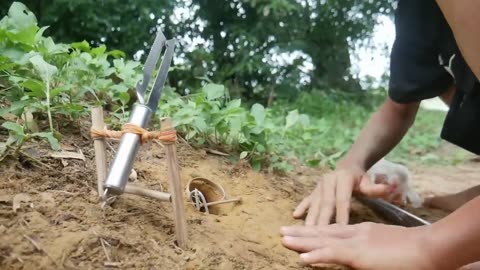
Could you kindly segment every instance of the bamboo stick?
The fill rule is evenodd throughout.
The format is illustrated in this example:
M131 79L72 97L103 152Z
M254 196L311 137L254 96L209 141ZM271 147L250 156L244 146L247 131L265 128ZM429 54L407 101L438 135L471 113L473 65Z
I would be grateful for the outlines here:
M101 138L94 140L94 148L96 164L98 197L101 198L103 194L103 183L107 176L107 169L106 148L105 139ZM98 106L92 108L91 112L92 116L92 127L96 129L103 130L105 127L103 112L103 108Z
M127 184L124 192L127 193L136 195L143 196L155 199L162 201L166 201L171 202L171 194L163 192L147 189L136 186L129 184Z
M182 249L186 249L187 245L187 237L188 239L187 231L184 202L182 195L181 181L179 173L179 170L176 153L176 146L171 142L162 141L165 147L167 160L169 179L170 184L171 188L172 202L175 214L175 227L177 242L178 246ZM161 131L166 131L174 129L170 118L166 118L161 121Z
M223 204L236 202L240 202L243 200L240 198L236 198L238 199L232 199L224 200L220 201L210 202L205 205L209 206L218 205Z

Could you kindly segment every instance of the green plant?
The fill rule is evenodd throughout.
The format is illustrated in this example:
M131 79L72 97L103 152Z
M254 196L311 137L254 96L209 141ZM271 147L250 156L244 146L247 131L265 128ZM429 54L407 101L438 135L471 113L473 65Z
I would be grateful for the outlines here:
M116 110L121 110L125 113L125 107L130 100L129 89L133 89L136 81L140 78L140 63L132 61L127 61L120 57L125 56L119 51L106 52L106 46L91 48L87 42L68 44L56 44L51 37L44 37L43 34L47 27L38 27L35 16L22 3L14 2L11 6L7 15L0 22L0 94L2 106L0 110L0 116L8 121L1 125L10 131L9 140L17 139L16 145L21 146L27 139L46 138L54 150L58 150L58 140L61 135L57 132L58 122L63 119L74 120L80 118L87 112L86 107L93 103L108 103ZM45 113L48 131L39 133L29 129L21 124L9 122L12 117L20 119L27 113L32 114L42 127Z
M10 153L17 153L25 142L31 140L46 140L54 150L59 150L64 127L87 115L91 105L103 105L109 113L108 124L112 127L118 127L128 119L136 82L142 78L142 63L125 59L125 53L115 50L109 52L105 46L93 47L86 41L69 44L55 43L52 38L42 36L47 27L39 27L33 14L22 4L14 1L7 15L0 22L0 122L3 129L8 132L5 143L0 145L0 160ZM311 166L335 166L336 161L346 152L370 115L381 103L385 96L384 90L355 94L333 90L302 92L294 102L280 100L268 108L256 103L246 106L241 99L232 99L229 89L223 85L205 81L196 89L191 89L190 94L182 96L174 88L166 86L153 124L158 127L160 117L171 116L179 132L187 140L200 146L216 147L241 159L248 160L256 170L267 167L277 171L291 170L298 162ZM439 146L438 131L441 119L438 114L425 113L419 116L416 124L392 155L397 156L425 155Z

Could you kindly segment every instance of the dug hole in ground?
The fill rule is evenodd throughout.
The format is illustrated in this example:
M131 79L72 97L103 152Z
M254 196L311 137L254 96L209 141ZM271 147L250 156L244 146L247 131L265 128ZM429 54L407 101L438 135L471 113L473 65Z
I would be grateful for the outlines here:
M2 269L102 269L106 268L133 269L310 269L299 265L298 254L283 247L280 242L279 227L302 222L291 218L293 209L313 188L317 179L323 172L317 169L299 168L286 176L272 175L254 172L246 163L232 163L227 158L208 154L203 150L195 150L185 144L179 144L177 150L183 189L190 179L202 177L212 180L222 185L229 198L242 198L242 204L224 204L215 207L214 214L208 215L198 211L191 204L186 203L186 208L189 242L187 251L176 248L172 204L123 193L113 204L102 209L97 201L95 163L92 141L78 136L64 139L64 149L82 152L86 159L50 158L48 146L41 149L36 145L26 146L24 150L43 163L10 161L2 166L0 177L0 263ZM422 196L455 192L479 183L477 175L479 171L472 160L456 166L409 167L414 175L413 186ZM134 166L139 176L134 183L155 190L169 192L164 150L158 143L152 142L142 146ZM355 202L352 211L352 223L367 221L384 222L373 214L370 210ZM406 208L414 214L432 222L446 215L441 210ZM317 269L344 269L334 265Z

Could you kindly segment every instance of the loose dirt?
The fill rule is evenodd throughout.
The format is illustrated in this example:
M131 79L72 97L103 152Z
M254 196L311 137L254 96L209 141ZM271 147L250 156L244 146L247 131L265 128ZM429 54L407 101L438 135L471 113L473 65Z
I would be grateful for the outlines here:
M87 160L48 158L45 150L33 148L28 152L42 161L43 165L26 161L11 161L1 166L0 183L0 264L2 269L98 269L102 268L123 269L302 269L297 254L281 246L278 230L283 225L302 223L292 219L291 214L297 203L311 191L322 172L314 169L300 168L294 173L284 176L254 172L247 164L230 162L227 158L211 155L202 150L195 150L184 144L179 145L178 152L183 186L192 178L203 177L223 185L228 198L242 198L242 204L226 204L215 207L215 214L208 214L196 211L191 204L186 203L189 241L189 249L181 250L175 244L175 234L171 204L126 194L120 196L113 204L102 209L97 199L93 147L88 140L70 139L69 148L82 150ZM454 192L479 183L477 166L473 162L457 167L417 167L413 169L415 177L413 184L423 194ZM153 142L143 146L134 166L139 176L134 184L169 193L164 152L162 146ZM372 212L355 202L352 212L352 222L381 221ZM431 222L448 214L430 209L408 209ZM343 269L338 266L323 269Z

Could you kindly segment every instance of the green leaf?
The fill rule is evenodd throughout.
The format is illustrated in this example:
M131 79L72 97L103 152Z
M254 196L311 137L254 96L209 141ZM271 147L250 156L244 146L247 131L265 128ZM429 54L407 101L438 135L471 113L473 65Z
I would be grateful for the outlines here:
M248 154L248 151L245 151L241 152L241 153L239 157L240 159L244 159Z
M203 91L206 95L207 100L211 101L219 98L225 96L225 88L223 85L215 84L206 84L202 89Z
M89 43L85 40L81 41L83 42L76 42L71 44L72 47L81 51L86 52L90 52L90 47Z
M35 38L37 31L38 27L36 25L32 25L28 27L26 27L16 32L7 32L7 36L12 42L17 43L21 43L25 45L28 45L28 47L32 47L35 43Z
M286 122L285 129L289 129L290 128L294 125L296 124L299 119L299 115L298 110L292 110L294 111L290 111L286 118Z
M123 84L114 84L116 85L112 85L110 88L114 94L119 93L126 93L128 91L128 87L127 87Z
M92 49L91 52L93 55L98 56L104 54L106 50L106 46L105 45L101 45L101 46Z
M252 169L255 171L259 172L261 169L262 165L262 161L258 159L253 159L251 163L252 163Z
M264 107L260 104L257 103L253 105L251 109L251 113L255 119L257 125L263 125L266 115Z
M122 51L118 50L112 50L107 53L108 56L111 56L115 58L126 58L126 54Z
M11 21L12 26L13 25L18 29L22 29L27 28L32 26L36 26L37 22L35 15L22 3L18 2L13 2L8 12L8 16Z
M35 35L35 39L34 37L35 42L39 42L42 39L44 31L48 29L50 27L48 26L43 26L45 27L41 27Z
M8 110L6 111L14 114L18 116L23 113L25 107L31 102L33 102L29 99L24 99L26 100L21 100L13 102L10 107L10 108L6 109Z
M45 61L42 56L38 55L33 56L35 57L30 58L30 61L33 65L36 72L42 79L45 83L49 83L51 80L53 76L58 70L56 67L46 62Z
M14 63L8 63L0 65L0 71L8 70L9 69L13 69L11 68L15 67L16 64Z
M20 84L20 85L32 91L32 95L30 96L34 96L40 98L44 97L45 85L40 81L33 79L29 79Z
M227 105L227 109L231 110L234 109L240 108L241 104L241 99L237 99L230 101ZM243 110L242 111L243 113Z
M52 149L57 151L60 150L61 150L60 144L59 142L52 132L43 132L39 133L35 133L31 135L41 137L47 139Z
M118 96L121 103L125 105L126 104L128 103L130 99L130 95L126 92L122 92L124 93L119 93Z
M310 124L310 120L308 116L309 115L303 114L301 114L299 120L299 121L303 127L308 127Z
M309 159L311 160L307 160L307 162L306 162L308 166L313 167L315 167L319 165L321 161L320 159Z
M262 144L258 144L256 147L256 150L261 153L266 151L266 149Z
M188 140L194 137L197 133L195 130L193 130L189 132L188 133L186 137L187 141Z
M12 122L6 122L2 124L3 127L15 133L15 135L19 135L24 136L24 131L22 126L16 123Z

